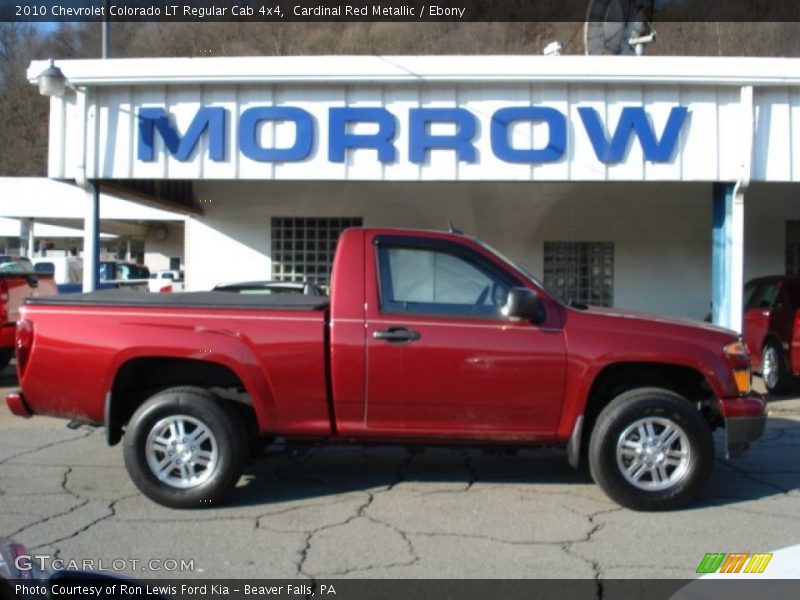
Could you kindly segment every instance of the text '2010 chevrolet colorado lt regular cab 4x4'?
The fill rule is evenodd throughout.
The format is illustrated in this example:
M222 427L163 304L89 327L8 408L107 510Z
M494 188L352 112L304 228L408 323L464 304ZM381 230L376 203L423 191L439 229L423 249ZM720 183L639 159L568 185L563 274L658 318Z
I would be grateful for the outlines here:
M139 489L158 503L175 507L202 506L218 500L237 482L248 450L262 437L313 442L359 442L397 444L545 445L566 447L571 464L587 459L593 477L613 500L633 509L656 510L679 507L697 495L713 468L712 429L725 426L727 446L741 448L762 435L766 417L764 401L750 390L750 359L735 333L711 326L612 310L577 308L560 304L530 276L481 243L462 234L390 229L349 229L340 237L333 267L331 297L292 295L242 295L214 292L151 295L110 292L28 300L16 337L20 391L6 397L11 410L19 415L44 414L105 424L111 445L123 438L125 465Z

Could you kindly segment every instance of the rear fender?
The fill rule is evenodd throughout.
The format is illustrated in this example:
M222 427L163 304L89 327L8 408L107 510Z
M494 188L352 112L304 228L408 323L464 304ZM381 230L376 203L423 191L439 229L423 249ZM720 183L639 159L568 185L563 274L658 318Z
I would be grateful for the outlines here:
M117 376L124 365L135 359L142 358L154 359L161 358L177 358L217 364L227 368L239 379L248 395L257 419L259 430L266 431L273 429L276 410L273 389L267 375L261 368L255 352L247 345L246 338L235 332L230 332L220 329L203 329L199 328L190 334L187 329L180 333L181 347L139 346L120 351L114 357L109 376L105 383L105 388L110 394ZM194 348L187 351L187 347Z

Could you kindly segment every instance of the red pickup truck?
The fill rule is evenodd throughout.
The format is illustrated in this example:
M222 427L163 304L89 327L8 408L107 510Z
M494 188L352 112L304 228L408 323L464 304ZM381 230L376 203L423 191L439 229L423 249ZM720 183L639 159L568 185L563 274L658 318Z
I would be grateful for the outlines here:
M110 292L28 300L16 336L20 391L7 396L7 404L17 415L46 414L105 425L110 445L123 439L126 468L139 489L156 502L173 507L205 506L219 500L237 481L249 448L261 438L283 437L290 442L323 443L454 444L564 447L573 467L587 459L592 476L616 502L636 510L659 510L679 507L697 495L714 467L713 428L725 427L727 448L743 449L762 434L766 420L764 400L750 390L750 359L736 333L711 326L615 310L567 306L554 299L534 278L476 239L457 233L370 228L347 230L340 238L334 263L330 297L295 295L244 295L215 292L152 294Z

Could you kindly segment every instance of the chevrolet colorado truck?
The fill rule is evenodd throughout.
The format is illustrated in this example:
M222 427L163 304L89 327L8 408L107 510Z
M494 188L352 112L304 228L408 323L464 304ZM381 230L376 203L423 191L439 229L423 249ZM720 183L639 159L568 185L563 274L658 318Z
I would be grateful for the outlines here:
M727 448L741 450L763 433L766 417L764 400L751 390L750 358L736 333L708 325L616 310L563 305L532 277L478 240L459 233L357 227L341 234L334 260L330 298L297 294L259 295L212 292L141 294L114 291L27 300L16 337L20 390L7 396L8 407L18 416L51 415L105 425L109 445L122 441L126 468L139 489L156 502L173 507L205 506L218 501L236 483L249 450L262 439L281 437L292 443L444 444L563 447L573 467L585 460L595 481L619 504L638 510L666 510L684 505L700 492L714 465L713 429L724 427Z

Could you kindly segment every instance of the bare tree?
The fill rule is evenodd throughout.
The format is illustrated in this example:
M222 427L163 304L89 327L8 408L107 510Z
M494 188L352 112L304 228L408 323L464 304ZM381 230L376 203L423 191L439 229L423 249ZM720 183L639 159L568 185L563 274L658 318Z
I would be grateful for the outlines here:
M0 173L19 175L40 175L45 173L46 157L48 104L28 82L25 76L30 57L35 54L41 43L39 36L34 28L26 24L1 22L0 27L0 129L3 133L3 142L0 146Z
M539 54L548 43L559 40L568 54L583 54L583 24L579 22L495 22L443 23L393 22L320 23L313 22L259 23L218 22L204 23L122 23L112 23L112 53L114 57L283 55L316 54ZM53 31L43 32L28 24L0 23L0 131L4 133L0 151L0 175L44 175L46 171L48 103L26 79L25 74L31 60L52 57L57 59L99 57L100 53L100 23L63 24ZM741 23L689 22L680 19L680 5L676 3L672 13L663 12L664 20L656 22L658 41L647 48L648 54L703 55L800 56L800 22Z

